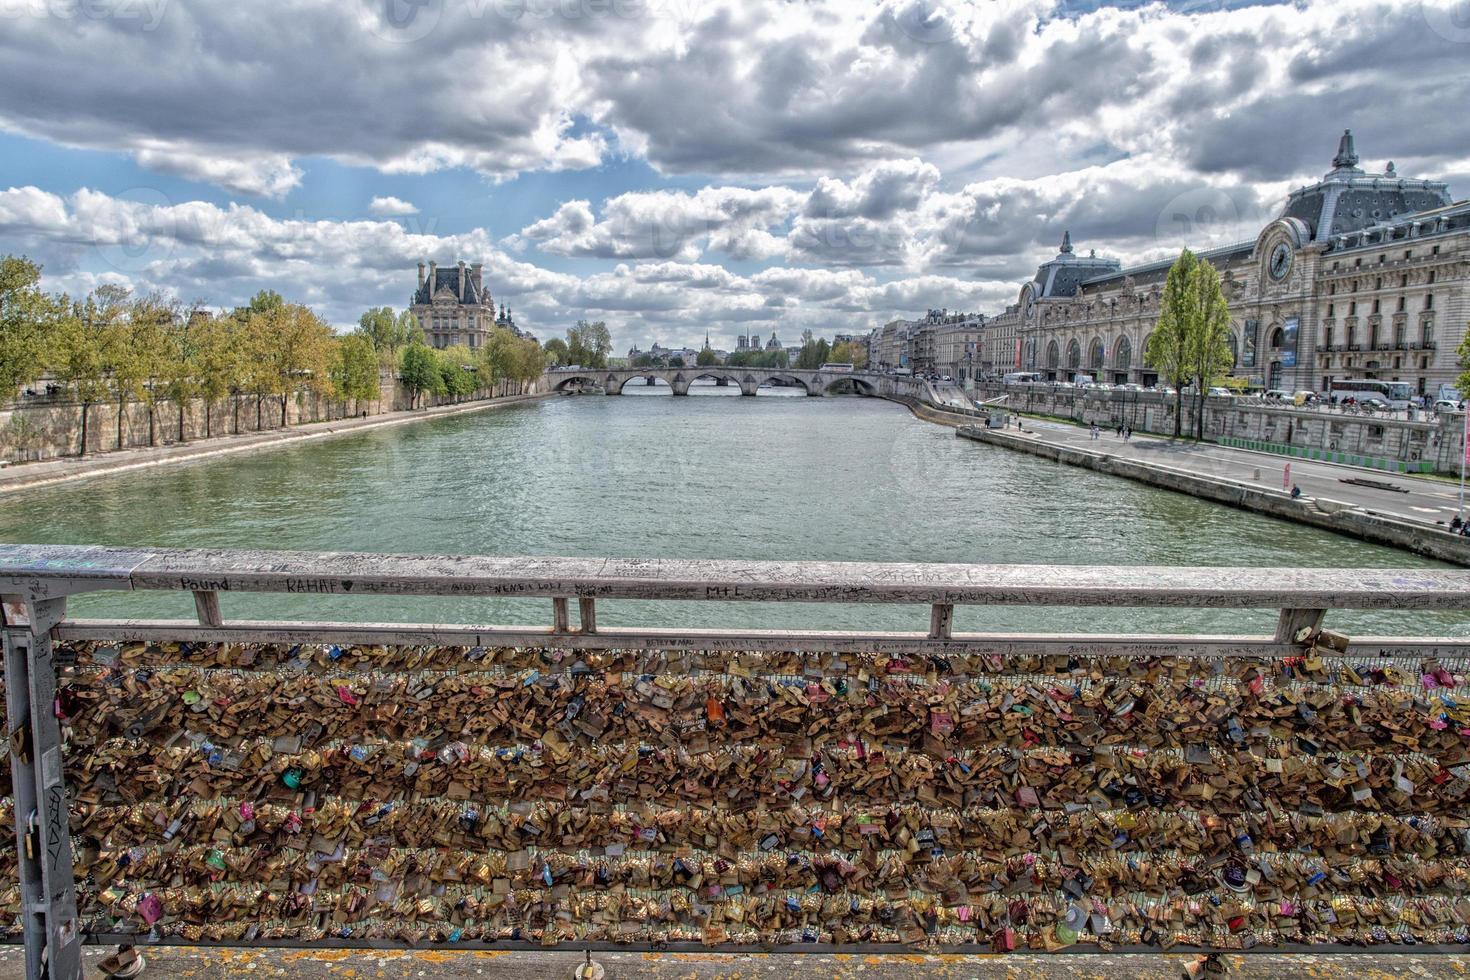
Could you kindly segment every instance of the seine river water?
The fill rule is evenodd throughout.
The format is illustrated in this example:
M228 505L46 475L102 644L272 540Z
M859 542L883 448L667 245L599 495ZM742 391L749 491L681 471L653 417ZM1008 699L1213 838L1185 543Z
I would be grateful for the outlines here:
M626 397L562 397L213 461L87 481L0 499L0 541L466 554L1156 565L1427 566L1429 562L1403 553L956 438L951 429L919 421L895 403L852 397L804 398L787 391L740 398L737 389L697 388L687 399L630 387ZM549 623L549 601L224 595L223 615L418 622ZM926 629L928 608L627 602L599 605L602 624ZM1274 611L959 609L957 629L1270 631ZM1465 616L1343 612L1327 621L1350 631L1470 635ZM71 615L193 615L188 596L114 595L73 598Z

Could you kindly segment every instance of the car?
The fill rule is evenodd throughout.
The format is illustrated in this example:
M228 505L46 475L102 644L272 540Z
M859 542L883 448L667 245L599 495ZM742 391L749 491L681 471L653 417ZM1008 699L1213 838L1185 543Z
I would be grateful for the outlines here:
M1126 391L1142 391L1146 390L1142 385L1135 383L1125 383L1117 386L1117 390Z
M1448 399L1439 399L1434 402L1433 410L1438 413L1451 412L1459 412L1464 410L1464 403Z
M1309 390L1299 390L1292 394L1290 398L1291 403L1299 407L1311 407L1317 405L1320 399L1316 392Z
M1285 402L1293 399L1292 393L1285 390L1277 389L1263 391L1260 395L1262 399L1268 401Z
M1222 387L1212 387L1208 389L1208 397L1234 397L1234 393L1229 389Z

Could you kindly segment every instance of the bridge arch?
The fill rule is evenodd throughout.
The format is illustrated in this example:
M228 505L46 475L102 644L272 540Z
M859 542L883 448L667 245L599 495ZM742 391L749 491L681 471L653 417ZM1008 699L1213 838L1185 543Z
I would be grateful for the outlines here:
M845 389L850 389L853 393L867 397L875 397L879 395L879 391L876 385L867 380L857 377L847 376L834 378L826 383L823 391L830 392L845 393Z
M806 379L794 374L777 371L766 373L763 379L759 382L759 386L764 386L774 381L780 382L786 385L799 385L807 395L813 394L812 385Z
M553 389L557 392L562 392L576 385L591 385L595 386L601 384L598 378L588 374L576 374L558 380ZM607 383L612 384L612 379L610 375Z

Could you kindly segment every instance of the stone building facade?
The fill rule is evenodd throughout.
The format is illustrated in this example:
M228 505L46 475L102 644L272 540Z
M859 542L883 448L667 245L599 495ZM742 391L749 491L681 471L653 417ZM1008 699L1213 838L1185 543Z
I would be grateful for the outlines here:
M1234 374L1268 388L1327 390L1336 379L1371 378L1408 383L1411 392L1436 396L1440 384L1453 383L1458 375L1457 351L1470 317L1470 201L1453 202L1445 183L1400 177L1390 162L1381 174L1362 171L1350 131L1343 135L1331 170L1320 181L1291 193L1280 215L1250 241L1198 253L1219 268L1230 311ZM1058 253L1021 287L1018 303L988 321L986 349L1004 353L1009 335L1015 356L990 358L995 370L1030 369L1051 380L1068 380L1080 372L1105 383L1157 383L1157 375L1144 365L1143 352L1155 324L1170 260L1124 269L1115 259L1076 256L1068 235Z
M432 261L418 264L418 286L410 305L410 311L418 321L427 341L436 349L462 345L475 350L484 345L495 326L508 328L518 336L522 335L509 310L502 306L498 315L490 292L483 282L483 264L468 265L462 260L455 266L441 268Z

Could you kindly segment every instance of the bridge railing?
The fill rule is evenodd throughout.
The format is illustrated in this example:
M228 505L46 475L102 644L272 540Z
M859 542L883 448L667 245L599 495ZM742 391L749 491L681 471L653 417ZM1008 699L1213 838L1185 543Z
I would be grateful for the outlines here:
M895 949L1315 949L1333 945L1440 951L1470 939L1469 718L1463 691L1470 641L1453 637L1344 637L1322 627L1329 609L1464 610L1470 607L1470 572L1430 570L1209 569L460 557L0 546L11 802L18 838L4 907L26 940L29 975L78 976L82 941L251 945L853 950ZM928 628L911 633L602 628L599 603L626 600L912 604L928 611ZM236 621L226 617L235 593L518 597L549 600L549 623L515 626ZM1058 607L1146 607L1278 609L1272 636L969 634L951 628L956 605ZM107 590L192 593L196 621L67 620L67 596Z

